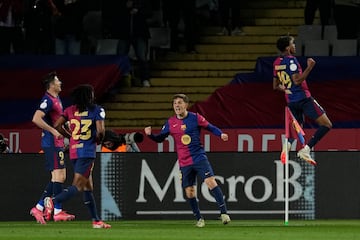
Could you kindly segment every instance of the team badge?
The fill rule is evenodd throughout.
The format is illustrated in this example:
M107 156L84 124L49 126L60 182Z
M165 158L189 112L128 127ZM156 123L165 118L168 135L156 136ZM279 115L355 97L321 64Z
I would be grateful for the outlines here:
M187 145L191 143L191 137L189 135L185 134L183 136L182 134L181 141L184 145Z
M181 130L185 131L186 129L186 125L184 124L185 125L181 125Z

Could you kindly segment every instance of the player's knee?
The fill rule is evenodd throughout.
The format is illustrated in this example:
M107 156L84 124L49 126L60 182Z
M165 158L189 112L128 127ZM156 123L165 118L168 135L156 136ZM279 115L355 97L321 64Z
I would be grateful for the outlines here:
M208 177L210 178L206 178L204 181L208 188L211 190L217 186L218 185L215 179L215 177Z
M64 183L66 179L66 173L65 169L56 169L52 171L52 179L50 179L54 182L57 182Z
M188 187L185 189L186 197L188 198L192 198L196 197L196 191L194 186L190 187Z

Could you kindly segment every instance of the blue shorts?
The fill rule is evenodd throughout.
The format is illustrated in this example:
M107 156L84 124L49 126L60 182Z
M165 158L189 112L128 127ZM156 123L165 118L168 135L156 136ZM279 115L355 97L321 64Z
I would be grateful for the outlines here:
M182 167L180 167L182 182L182 187L185 188L187 187L196 185L196 177L199 176L202 182L203 180L207 178L215 175L212 168L208 160L203 160L188 166Z
M74 169L74 173L78 173L87 178L91 175L94 165L95 158L78 158L80 159L76 159L72 160L73 165Z
M299 123L299 124L303 124L304 122L304 116L305 116L313 120L315 120L326 112L324 110L314 98L310 97L305 99L304 99L297 102L292 102L288 104L288 106L295 118Z
M63 169L66 167L65 164L65 158L64 149L61 147L49 147L47 148L43 148L43 149L45 156L46 161L45 166L47 170L52 171L56 169Z

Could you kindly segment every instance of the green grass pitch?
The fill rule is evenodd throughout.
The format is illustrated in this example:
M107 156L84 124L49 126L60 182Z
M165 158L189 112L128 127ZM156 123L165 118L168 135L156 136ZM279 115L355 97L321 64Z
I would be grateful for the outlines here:
M15 240L25 239L34 240L65 240L69 239L78 240L86 240L84 239L98 240L121 239L158 240L162 239L166 240L179 239L194 240L198 239L215 240L245 239L252 240L315 240L356 240L360 239L360 220L290 220L287 226L280 220L235 220L227 225L222 225L220 221L211 220L207 220L205 228L195 228L194 221L188 220L162 220L128 221L122 220L109 222L113 227L110 229L92 229L90 222L86 221L60 222L50 222L46 225L41 225L34 222L0 222L0 240Z

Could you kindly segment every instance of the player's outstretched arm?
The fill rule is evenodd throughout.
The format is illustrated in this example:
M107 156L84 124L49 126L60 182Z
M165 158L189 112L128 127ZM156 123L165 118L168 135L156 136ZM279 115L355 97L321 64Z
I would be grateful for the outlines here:
M160 134L155 134L157 135L152 134L152 131L151 126L145 127L144 130L145 134L152 140L156 142L163 142L168 135L169 135L168 127L167 123L166 126L161 130Z

